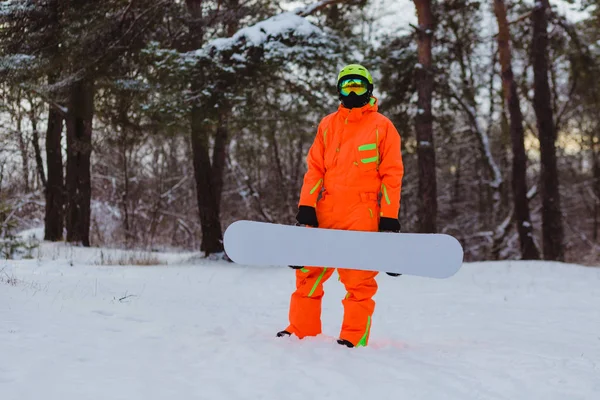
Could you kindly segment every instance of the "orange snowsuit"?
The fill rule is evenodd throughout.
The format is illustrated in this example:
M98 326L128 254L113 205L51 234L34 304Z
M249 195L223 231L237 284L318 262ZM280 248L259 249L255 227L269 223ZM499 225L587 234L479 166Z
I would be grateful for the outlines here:
M401 138L390 120L378 112L377 100L373 97L370 103L360 108L348 109L340 105L337 111L323 118L307 157L308 168L304 178L300 196L299 205L315 207L320 228L366 231L378 231L379 217L398 218L402 180L404 172L401 150ZM367 346L375 304L373 298L378 288L375 278L379 272L338 268L338 274L348 293L343 300L344 314L340 337L351 342L354 346ZM331 277L334 269L325 267L305 267L296 271L296 289L291 297L289 316L290 324L286 330L300 338L321 334L321 304L323 293L323 283Z

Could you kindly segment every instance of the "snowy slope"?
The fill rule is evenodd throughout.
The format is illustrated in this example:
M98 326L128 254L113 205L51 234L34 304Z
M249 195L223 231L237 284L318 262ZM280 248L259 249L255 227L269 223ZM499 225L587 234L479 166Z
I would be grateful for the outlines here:
M600 400L600 269L547 263L507 262L466 264L454 277L444 280L381 275L369 348L347 349L334 343L342 316L341 299L345 293L335 274L326 284L323 311L324 336L310 339L274 338L275 332L286 326L289 296L294 286L293 271L287 268L256 268L191 259L189 254L164 254L159 257L169 265L151 266L98 266L99 250L72 250L65 246L44 244L35 259L0 264L0 400L166 399L280 399L284 400L331 399L421 399Z

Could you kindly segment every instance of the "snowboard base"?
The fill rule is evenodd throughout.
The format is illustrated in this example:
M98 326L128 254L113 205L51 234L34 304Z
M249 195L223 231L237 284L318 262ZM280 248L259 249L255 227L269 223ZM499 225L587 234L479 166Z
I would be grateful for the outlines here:
M224 236L225 251L229 258L239 264L259 266L314 266L386 272L442 279L453 275L462 267L463 257L463 248L456 238L446 234L393 233L381 232L370 232L314 228L241 220L233 223L226 229Z

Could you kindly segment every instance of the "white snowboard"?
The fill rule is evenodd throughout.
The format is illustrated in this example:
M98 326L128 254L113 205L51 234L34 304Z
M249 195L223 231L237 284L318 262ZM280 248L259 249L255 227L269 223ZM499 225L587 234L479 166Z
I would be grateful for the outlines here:
M455 274L462 266L463 258L463 247L454 237L444 234L388 233L325 229L293 226L242 220L235 222L228 227L224 235L224 245L226 254L236 263L248 265L273 265L316 266L388 272L434 278L447 278Z

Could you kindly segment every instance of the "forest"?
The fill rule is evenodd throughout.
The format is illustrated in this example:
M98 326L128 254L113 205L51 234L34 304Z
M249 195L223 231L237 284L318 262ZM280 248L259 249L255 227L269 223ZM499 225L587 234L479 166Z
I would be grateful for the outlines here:
M339 0L305 0L294 2L259 0L0 0L0 256L14 258L23 244L16 235L20 230L43 227L45 240L84 246L103 246L154 251L173 249L198 251L209 258L223 256L223 231L240 218L293 225L309 149L321 119L337 109L336 79L339 69L348 63L362 63L372 74L380 112L391 119L401 135L405 169L399 217L402 232L447 233L460 240L467 261L520 259L561 261L593 264L600 261L600 55L600 12L597 1Z

